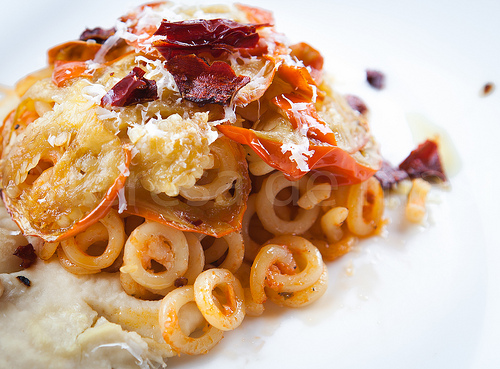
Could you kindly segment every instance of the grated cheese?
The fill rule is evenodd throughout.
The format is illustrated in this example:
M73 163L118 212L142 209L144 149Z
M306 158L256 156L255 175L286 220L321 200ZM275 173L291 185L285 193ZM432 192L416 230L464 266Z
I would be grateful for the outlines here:
M150 119L146 124L135 124L127 130L128 138L138 151L135 159L138 167L134 169L139 173L142 186L153 193L163 192L170 196L178 196L180 187L191 188L202 175L204 170L213 166L213 158L209 146L218 136L217 132L213 130L208 119L208 113L196 113L190 118L183 118L178 114L174 114L165 119L158 117Z
M139 63L144 62L147 71L143 78L150 79L154 79L156 82L159 96L162 96L164 90L166 89L171 91L178 92L178 89L173 77L164 66L163 61L158 59L154 60L149 59L141 55L140 55L135 58L135 62L139 64Z
M298 144L290 142L282 144L281 149L282 153L291 152L290 159L291 160L296 163L298 169L304 172L308 172L310 169L308 165L307 158L312 156L314 154L314 150L309 150L309 140L304 136L302 142L298 143Z

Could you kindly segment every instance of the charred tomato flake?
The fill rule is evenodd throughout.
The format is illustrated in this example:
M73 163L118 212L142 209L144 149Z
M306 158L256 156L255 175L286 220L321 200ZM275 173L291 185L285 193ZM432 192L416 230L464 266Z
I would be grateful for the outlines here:
M482 93L483 96L486 96L492 93L495 87L493 83L489 82L483 86Z
M123 107L155 100L158 99L157 87L155 81L144 78L145 71L135 66L132 71L126 76L112 87L101 100L101 106L110 106Z
M198 54L207 52L214 56L218 56L224 52L231 52L237 48L252 48L259 42L259 35L256 31L258 27L267 26L267 24L257 25L247 25L226 19L198 19L178 22L169 22L164 19L154 36L164 36L165 39L153 42L153 46L168 60L177 55Z
M94 40L95 41L99 44L103 44L108 38L115 34L115 29L113 28L109 29L105 29L98 27L97 28L89 29L88 28L80 35L79 39L82 41Z
M25 269L29 267L36 261L37 257L34 248L31 244L26 245L17 247L14 253L12 254L18 257L22 260L21 265Z
M17 276L16 278L22 283L26 286L29 287L31 286L31 282L27 277L23 276Z
M384 88L385 86L385 76L382 72L374 70L367 70L366 73L366 79L369 84L374 88L379 90Z
M364 103L362 99L357 96L353 95L346 95L345 97L348 104L353 110L357 111L361 114L363 114L367 113L368 109L365 103Z
M399 165L399 169L406 171L410 178L414 178L433 179L437 178L446 182L446 179L439 155L437 143L431 140L427 140L410 153L408 157Z
M185 277L178 277L174 282L174 286L178 288L178 287L182 287L188 284L188 279Z
M403 170L393 167L388 161L384 160L380 169L373 175L377 178L381 185L384 190L392 188L395 184L401 181L409 178L408 174Z
M181 95L185 99L196 103L201 106L208 103L212 103L224 105L229 103L238 90L250 82L250 78L246 76L237 76L232 69L227 63L220 61L216 61L210 65L203 59L191 54L192 55L178 55L167 61L166 66L168 71L172 74Z
M195 221L190 222L193 224L193 225L197 227L201 225L202 223L203 225L203 221L199 219Z

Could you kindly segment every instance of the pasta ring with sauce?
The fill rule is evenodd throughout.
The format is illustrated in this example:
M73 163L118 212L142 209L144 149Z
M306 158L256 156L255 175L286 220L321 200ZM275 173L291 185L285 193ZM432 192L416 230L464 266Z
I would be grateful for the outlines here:
M245 249L243 238L240 232L233 232L222 237L215 239L213 243L209 248L205 250L205 255L207 264L213 263L221 258L227 252L222 263L217 267L227 269L233 273L236 272L241 265L244 257Z
M134 280L147 289L160 290L168 288L172 286L177 278L181 277L188 270L189 248L188 243L183 232L168 226L156 222L148 221L135 228L125 243L123 259L123 265L120 270L125 273L129 273ZM153 271L153 261L161 265L164 270L157 272Z
M286 235L274 238L266 245L261 249L254 262L251 269L250 280L250 287L253 299L257 303L263 303L266 299L266 287L274 290L279 293L294 293L305 289L316 283L321 276L324 264L319 250L311 243L302 237ZM302 265L301 270L298 270L298 265Z
M280 306L296 308L306 306L318 300L326 291L328 283L328 270L325 264L319 279L312 285L299 291L293 292L279 292L271 288L266 288L266 294L272 302Z
M73 237L61 241L61 246L69 260L79 266L92 271L98 271L112 265L119 255L125 242L125 234L123 221L115 210L111 209L106 216L100 219L99 222L91 226L86 230ZM100 242L108 240L104 253L98 256L91 256L86 251L91 245Z
M227 269L215 268L204 271L198 276L194 284L194 295L196 303L201 312L205 318L212 326L224 331L232 330L238 327L241 323L245 315L244 291L238 279ZM224 303L213 295L216 287L223 289L223 297Z
M159 322L161 331L165 341L175 349L180 352L193 355L206 353L218 343L223 338L223 331L211 326L206 329L201 337L189 337L190 332L185 332L182 328L180 322L180 313L181 309L190 303L195 301L194 294L194 287L190 285L175 289L168 294L162 299L159 312Z
M202 184L196 184L188 188L181 187L179 190L180 195L190 201L206 201L213 200L220 196L231 188L236 180L240 179L240 176L238 172L230 169L237 167L236 158L224 149L224 147L215 142L211 146L211 152L214 156L214 166L207 171L212 172L217 171L217 173L211 173L212 180L208 183Z
M384 208L384 194L381 186L376 178L372 177L370 179L361 183L351 186L349 192L347 200L347 207L349 211L347 218L347 224L350 231L354 234L360 236L367 236L375 231L380 225L382 219Z
M276 235L285 234L301 234L308 230L314 223L319 214L320 208L315 206L310 209L304 209L298 206L298 212L296 217L291 220L286 220L281 218L276 211L275 206L278 201L277 197L280 191L289 187L296 188L304 187L305 181L307 181L307 177L303 177L301 180L294 182L287 180L281 172L275 172L268 177L264 182L261 189L258 193L256 199L256 211L265 229L270 232Z

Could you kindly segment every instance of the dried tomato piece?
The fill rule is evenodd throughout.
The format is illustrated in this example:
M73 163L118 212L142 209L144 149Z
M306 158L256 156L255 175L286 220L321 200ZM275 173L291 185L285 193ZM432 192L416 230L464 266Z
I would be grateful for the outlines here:
M220 125L216 127L226 136L235 141L249 146L269 165L283 172L285 176L291 180L298 180L308 172L299 168L296 162L291 158L293 154L289 151L284 152L283 147L287 144L286 139L278 138L280 132L271 133L258 131L230 125ZM345 185L357 183L368 179L375 173L376 169L358 161L356 157L352 156L337 146L310 143L308 148L312 155L305 159L310 170L319 169L332 173L335 177L338 185Z
M110 106L123 107L155 100L158 99L158 95L156 83L155 81L144 78L145 71L138 67L134 67L130 73L113 86L101 100L101 106Z
M383 89L385 86L385 76L382 72L374 70L367 70L366 73L366 77L367 81L370 85L376 89Z
M26 268L25 269L29 267L36 261L37 257L34 248L32 244L17 247L13 255L14 255L22 259L21 266L21 267Z
M116 31L115 28L108 29L104 29L99 27L95 27L97 28L89 29L88 28L84 31L83 31L79 38L82 41L94 40L95 41L99 44L103 44L108 38L115 34Z
M384 160L380 169L375 173L375 177L377 178L381 185L384 190L392 188L395 184L401 181L409 178L407 172L401 169L394 168L388 161Z
M315 49L307 43L302 42L291 46L291 56L296 58L303 62L304 65L311 68L310 74L318 86L321 83L322 77L322 72L324 61L324 59L320 52Z
M92 60L100 49L101 45L94 43L88 43L84 41L70 41L65 43L58 45L52 48L48 52L48 63L53 65L56 60L69 61L81 61Z
M246 25L227 19L198 19L178 22L170 22L163 20L160 26L153 36L165 36L165 40L159 40L152 43L160 53L168 60L177 55L198 54L205 52L209 53L214 56L218 56L225 52L231 52L237 48L252 48L259 42L259 35L256 31L258 27L266 26L268 25Z
M90 76L90 74L86 74L88 67L86 63L82 61L61 61L57 60L54 64L54 68L52 76L52 80L55 85L59 87L64 86L65 82L71 79L85 75Z
M447 179L442 166L438 150L438 146L436 142L431 140L427 140L421 144L414 150L408 156L399 166L399 168L407 172L410 178L421 178L426 179L437 178L446 182Z
M335 146L337 145L335 135L331 129L327 127L325 122L320 118L313 103L305 99L291 95L283 94L282 95L275 97L272 102L282 110L288 118L294 129L297 129L302 132L306 131L306 136L310 139L315 139L328 144Z
M246 76L237 76L232 69L227 63L220 61L216 61L210 65L205 61L195 55L178 55L171 59L166 64L167 70L171 73L183 98L201 105L212 103L224 105L228 103L240 88L250 82L250 78Z
M368 108L362 99L355 95L350 95L350 94L345 96L345 98L350 107L354 110L359 112L359 113L364 115L368 112Z

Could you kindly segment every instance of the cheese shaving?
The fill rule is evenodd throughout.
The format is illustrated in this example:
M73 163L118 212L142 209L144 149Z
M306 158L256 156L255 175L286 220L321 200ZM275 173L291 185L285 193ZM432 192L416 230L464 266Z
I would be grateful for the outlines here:
M138 164L138 170L142 185L149 191L156 193L163 192L170 196L178 196L180 187L191 188L202 175L204 170L211 167L214 160L209 147L210 143L217 138L217 133L208 121L208 113L196 113L193 117L185 119L178 114L174 114L165 119L159 117L150 119L146 124L136 124L128 129L128 136L130 140L139 151L135 159Z

